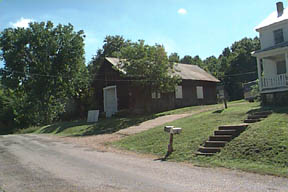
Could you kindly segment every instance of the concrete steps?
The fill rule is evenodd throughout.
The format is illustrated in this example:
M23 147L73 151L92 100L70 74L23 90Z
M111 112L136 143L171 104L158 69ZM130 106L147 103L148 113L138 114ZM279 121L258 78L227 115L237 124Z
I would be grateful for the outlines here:
M205 142L204 147L224 147L226 145L227 141L209 141L209 140Z
M272 111L262 111L260 112L256 112L252 114L249 114L247 118L247 119L244 120L244 123L254 123L259 122L264 119L268 117L271 113L272 115Z
M218 130L214 131L214 135L209 137L209 139L203 144L204 145L199 147L198 152L196 152L196 155L211 156L221 151L221 148L225 147L226 144L233 139L238 136L247 128L249 123L254 123L258 122L272 114L272 111L259 111L261 112L257 112L248 115L247 119L244 120L244 124L234 125L226 125L220 126L219 125Z
M219 147L199 147L198 151L204 153L215 153L220 152L221 148Z
M260 119L246 119L245 118L244 123L253 123L260 122L262 120Z
M237 125L226 125L220 126L219 125L218 130L214 131L214 135L209 137L208 141L205 142L203 146L200 146L196 155L211 156L215 154L216 153L220 152L222 147L223 147L230 141L234 138L236 137L248 127L248 124L241 124Z
M254 115L267 115L268 116L272 114L274 112L270 111L263 111L259 112L255 112Z

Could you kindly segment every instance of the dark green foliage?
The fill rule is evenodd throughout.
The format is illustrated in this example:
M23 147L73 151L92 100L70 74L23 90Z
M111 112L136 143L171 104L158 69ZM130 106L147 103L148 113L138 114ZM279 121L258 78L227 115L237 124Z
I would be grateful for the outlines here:
M229 66L225 72L225 76L221 79L225 82L225 87L229 95L231 100L235 100L243 98L243 89L242 84L257 79L258 75L257 74L257 63L256 58L251 55L252 51L260 49L260 43L258 38L250 39L252 38L245 38L237 42L234 43L231 48L231 52L227 58ZM222 55L222 61L226 57Z
M65 107L67 103L75 97L79 97L84 90L87 84L87 74L84 57L84 36L83 31L75 32L72 25L59 25L54 27L52 22L48 21L47 23L43 22L39 23L30 23L29 28L10 28L6 29L1 33L0 40L0 46L2 50L0 57L4 62L4 68L1 72L2 76L2 82L6 89L11 89L15 98L14 116L14 121L21 126L37 124L49 123L59 118L59 115L65 112Z
M169 62L172 62L179 63L180 59L180 56L176 53L171 53L169 57Z
M187 64L193 64L193 58L189 55L185 55L180 61L180 63Z
M159 45L150 46L145 44L143 40L139 40L138 42L132 43L128 46L122 48L118 56L123 59L123 70L126 71L126 76L131 77L137 79L137 81L134 81L135 84L143 87L143 89L147 89L147 91L142 91L150 95L150 91L156 90L162 92L167 92L174 91L176 85L179 81L179 78L175 75L173 75L173 67L174 63L169 61L167 55L163 46Z
M14 101L16 98L12 95L14 94L5 94L3 89L1 87L0 90L0 134L3 134L10 133L14 130L10 129L13 128L13 120L15 116L14 111L14 105L15 105Z
M232 44L230 48L228 47L224 49L221 55L217 59L215 56L211 56L202 61L199 56L192 57L188 55L184 56L180 61L182 63L197 65L209 72L221 81L225 86L225 88L228 93L230 100L237 100L243 98L243 91L242 84L257 79L257 67L256 58L251 55L251 52L260 49L260 42L257 37L253 39L249 38L245 38Z

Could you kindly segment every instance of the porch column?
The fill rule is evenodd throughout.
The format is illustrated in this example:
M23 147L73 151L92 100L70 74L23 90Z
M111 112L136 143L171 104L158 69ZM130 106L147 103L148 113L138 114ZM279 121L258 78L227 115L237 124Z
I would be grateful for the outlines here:
M288 52L286 52L285 55L286 69L286 75L288 75Z
M257 66L258 72L259 86L260 92L262 89L262 81L261 76L262 78L261 65L261 58L257 57ZM287 59L286 61L286 66L287 64Z

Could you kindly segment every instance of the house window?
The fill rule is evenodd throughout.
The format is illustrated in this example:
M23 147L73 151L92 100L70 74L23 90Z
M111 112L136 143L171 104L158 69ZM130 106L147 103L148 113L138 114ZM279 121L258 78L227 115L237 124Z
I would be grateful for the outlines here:
M153 99L160 99L161 98L161 94L158 92L152 92L152 96L151 94L152 98Z
M175 91L175 95L176 99L182 99L183 97L182 86L176 86Z
M284 61L279 61L281 62L277 62L276 66L277 64L277 72L278 76L280 74L285 74L287 70L286 67L286 62Z
M196 87L197 95L197 99L204 99L203 88L202 86L198 86Z
M274 38L275 44L278 44L284 42L283 29L277 29L279 30L275 30L274 33Z

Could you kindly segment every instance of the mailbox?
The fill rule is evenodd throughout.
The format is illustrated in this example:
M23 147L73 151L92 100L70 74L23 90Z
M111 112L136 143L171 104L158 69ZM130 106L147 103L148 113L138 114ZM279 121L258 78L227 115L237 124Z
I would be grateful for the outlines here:
M174 126L165 126L164 129L164 131L170 133L170 137L168 146L168 150L164 158L165 160L173 151L173 138L174 134L180 134L182 132L182 128L174 128Z
M172 134L180 134L182 132L182 128L174 128L174 126L165 126L164 129L164 131Z
M164 129L164 131L170 133L171 131L172 128L173 130L174 126L165 126Z
M175 134L180 134L182 130L182 128L172 128L170 131L170 133Z

